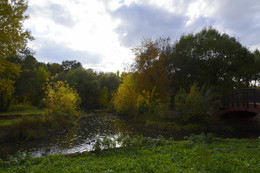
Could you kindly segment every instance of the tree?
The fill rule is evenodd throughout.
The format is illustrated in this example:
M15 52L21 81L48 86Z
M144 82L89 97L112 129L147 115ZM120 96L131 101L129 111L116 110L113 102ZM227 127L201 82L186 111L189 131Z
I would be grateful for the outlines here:
M75 69L81 67L82 67L81 63L76 61L76 60L71 61L65 60L67 61L62 61L62 65L61 63L62 68L65 72L69 72L67 71Z
M181 87L187 91L196 80L199 86L207 85L214 88L216 93L223 94L237 88L249 87L252 77L252 73L250 70L251 66L254 62L254 58L249 50L241 45L234 37L231 37L226 34L220 34L217 30L210 28L204 28L203 30L196 34L183 35L175 44L171 55L167 59L168 72L172 82L173 89L176 93Z
M105 107L106 106L107 106L109 101L108 98L108 89L105 85L101 91L99 99L99 103L100 105Z
M57 79L57 74L56 76L51 78L52 79L47 82L46 89L46 100L47 104L46 113L47 118L52 119L52 118L62 120L70 120L75 116L79 115L79 113L77 109L80 103L80 99L78 94L75 89L74 89L68 86L70 85L62 81L53 82L56 77Z
M28 41L28 39L32 39L32 38L29 31L24 31L23 28L23 24L24 20L28 19L28 16L24 14L27 9L28 5L26 4L28 3L23 0L1 0L0 17L0 49L1 50L0 55L1 58L11 57L19 52L19 50L23 49L26 45Z
M44 96L44 90L41 88L45 85L46 80L50 75L50 73L45 70L43 66L39 65L37 61L32 55L28 55L21 60L21 72L19 78L16 80L15 85L15 91L14 96L17 98L18 102L27 102L36 106L38 106L41 100Z
M100 73L98 76L98 78L100 85L101 88L107 87L108 96L108 100L111 100L112 97L111 93L115 92L118 88L121 82L119 77L114 73Z
M151 39L147 38L142 41L142 42L140 46L134 49L133 50L133 51L135 55L135 59L134 66L133 64L136 79L137 89L139 93L143 92L143 90L151 92L155 89L155 91L159 96L162 100L167 99L170 94L169 87L170 82L168 78L167 70L164 65L165 60L161 53L161 51L156 42L153 42Z
M11 101L11 97L14 91L14 79L18 76L20 71L19 66L7 60L7 58L13 58L17 56L24 47L25 49L28 40L33 39L28 31L23 30L23 22L29 17L24 14L28 6L24 0L1 0L0 17L0 76L0 112L6 111L9 107Z
M15 81L14 81L19 75L20 70L18 65L15 64L10 62L3 58L4 59L0 60L0 98L0 112L2 112L7 111L9 107L11 102L12 94L13 94L15 89L14 85Z
M77 69L69 71L66 75L66 78L68 82L70 85L75 87L79 93L79 95L82 101L80 106L86 109L89 109L97 107L99 104L99 98L101 89L95 73L90 69L86 70L82 68L77 68Z
M257 48L254 52L254 64L252 68L252 69L254 72L253 71L254 86L256 86L258 82L259 85L260 75L260 52Z
M113 100L116 111L123 114L128 114L132 115L136 113L137 109L137 96L135 80L134 81L133 75L129 74L125 77L124 78L123 83L119 86L118 90L114 96Z
M212 116L212 113L217 109L218 103L215 98L214 95L210 89L206 89L204 88L200 89L195 82L187 93L182 87L179 92L176 95L174 100L175 106L176 111L179 113L179 117L177 120L184 124L193 123L207 123L211 120Z
M56 63L48 63L47 65L48 69L50 72L52 76L56 76L55 75L60 73L61 71L62 73L62 66L60 64Z

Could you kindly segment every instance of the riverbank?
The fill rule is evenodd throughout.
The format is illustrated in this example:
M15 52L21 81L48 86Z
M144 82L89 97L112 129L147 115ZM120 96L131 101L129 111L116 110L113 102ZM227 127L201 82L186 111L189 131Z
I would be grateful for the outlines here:
M210 138L200 135L190 137L188 141L172 141L161 139L153 141L147 138L131 139L135 142L128 141L133 145L125 145L125 147L112 149L103 150L99 152L89 152L77 154L65 155L54 155L37 158L32 158L28 156L21 154L7 162L1 162L0 172L237 172L260 172L260 139L222 139Z

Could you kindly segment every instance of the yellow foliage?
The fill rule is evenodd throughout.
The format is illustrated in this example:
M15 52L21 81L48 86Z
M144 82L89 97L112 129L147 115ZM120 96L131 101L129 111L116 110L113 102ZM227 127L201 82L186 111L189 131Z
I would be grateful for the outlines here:
M141 94L138 95L137 104L138 111L139 113L151 118L158 117L164 117L168 113L169 107L169 100L167 103L166 99L162 100L160 98L158 94L157 92L156 94L156 88L154 87L151 92L143 90Z
M64 116L69 117L78 116L79 114L77 110L78 107L80 103L80 99L78 94L74 88L70 88L68 84L61 81L54 82L51 80L47 83L46 89L46 93L47 97L46 96L47 105L46 114L49 116ZM56 76L52 78L53 79L57 78L57 76Z
M15 83L14 79L19 76L20 71L20 67L17 65L11 62L10 62L4 58L1 58L0 56L0 92L1 96L0 105L0 111L6 111L8 107L8 105L11 99L11 97L14 92L15 86L14 88L14 83Z
M136 110L137 97L135 83L133 76L130 74L129 74L125 76L123 82L119 87L117 92L114 96L114 98L113 100L116 111L122 113L126 113L130 114L135 112Z
M150 39L145 39L144 41L143 39L141 46L137 47L138 48L133 49L133 51L136 57L135 58L135 63L134 65L136 73L135 74L136 79L137 89L138 92L142 92L144 90L148 91L152 91L155 87L156 89L156 93L158 93L161 99L167 98L170 94L169 86L170 82L168 78L167 70L164 65L165 61L165 60L161 55L159 50L155 43Z
M107 106L108 104L108 89L106 86L102 88L104 89L101 90L101 94L99 100L99 104L102 106Z

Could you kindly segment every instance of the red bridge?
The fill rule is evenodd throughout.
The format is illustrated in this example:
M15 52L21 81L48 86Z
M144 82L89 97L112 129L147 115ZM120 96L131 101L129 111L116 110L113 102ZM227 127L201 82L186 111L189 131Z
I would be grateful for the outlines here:
M260 89L256 88L250 88L246 89L243 89L235 91L227 95L223 96L222 101L222 105L220 109L217 113L217 114L221 119L225 119L235 121L240 121L244 119L254 119L259 113L260 115Z

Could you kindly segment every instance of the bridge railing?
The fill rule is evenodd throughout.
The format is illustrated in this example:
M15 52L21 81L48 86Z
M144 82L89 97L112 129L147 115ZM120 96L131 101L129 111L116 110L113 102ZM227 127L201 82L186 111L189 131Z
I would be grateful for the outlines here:
M234 91L222 97L222 108L226 108L230 106L231 104L233 108L234 107L236 103L237 105L238 107L242 102L243 106L249 106L249 104L254 104L255 109L258 102L259 104L260 102L260 89L256 88L245 88L247 89L242 89Z

